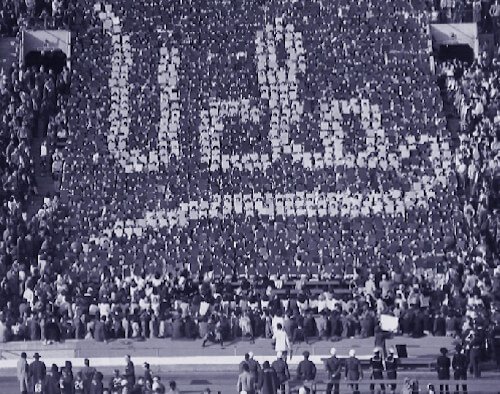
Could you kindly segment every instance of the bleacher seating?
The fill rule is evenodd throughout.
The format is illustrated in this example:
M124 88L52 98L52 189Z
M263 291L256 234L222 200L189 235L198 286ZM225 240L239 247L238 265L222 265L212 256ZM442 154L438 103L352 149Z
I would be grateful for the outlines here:
M250 1L226 2L213 0L200 4L154 1L125 7L121 0L86 6L85 22L95 29L81 29L76 33L73 91L69 112L69 131L62 182L62 199L73 216L64 224L70 239L61 239L63 251L80 238L84 247L74 256L81 264L103 264L103 260L133 262L151 272L161 269L187 268L194 274L212 272L216 276L234 275L345 277L379 264L397 272L440 266L447 247L463 245L463 235L448 220L462 220L454 192L456 182L439 91L429 67L426 15L415 3L402 0L385 4L341 1L269 2L265 7Z

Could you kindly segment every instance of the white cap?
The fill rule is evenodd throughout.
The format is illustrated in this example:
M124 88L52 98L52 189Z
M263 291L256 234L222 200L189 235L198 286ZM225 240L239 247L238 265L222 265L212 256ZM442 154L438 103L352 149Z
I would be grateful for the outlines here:
M330 353L332 356L336 354L336 348L332 347L330 350Z
M352 348L349 352L349 356L352 357L354 357L356 353L357 352L353 349Z

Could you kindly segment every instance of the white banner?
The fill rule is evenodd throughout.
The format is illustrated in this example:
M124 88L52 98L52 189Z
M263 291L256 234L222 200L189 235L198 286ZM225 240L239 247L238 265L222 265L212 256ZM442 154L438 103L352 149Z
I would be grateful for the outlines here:
M396 317L390 315L386 315L382 314L380 318L380 324L381 328L383 331L392 332L397 332L399 325L399 319Z

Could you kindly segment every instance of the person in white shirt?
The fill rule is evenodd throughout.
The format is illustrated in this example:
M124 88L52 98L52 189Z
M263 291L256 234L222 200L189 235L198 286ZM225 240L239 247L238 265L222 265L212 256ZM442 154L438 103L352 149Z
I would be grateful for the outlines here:
M282 324L278 323L276 328L278 329L274 332L273 338L274 344L275 342L275 350L277 353L280 352L283 354L285 359L286 359L288 353L290 352L290 358L291 356L291 347L290 342L288 336L284 330Z

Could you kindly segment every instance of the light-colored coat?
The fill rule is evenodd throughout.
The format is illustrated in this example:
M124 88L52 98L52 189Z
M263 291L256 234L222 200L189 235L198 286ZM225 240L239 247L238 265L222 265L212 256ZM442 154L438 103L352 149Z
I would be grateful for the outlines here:
M29 382L29 366L26 359L21 358L18 362L17 365L17 376L20 386L19 385L21 394L22 393L26 393L28 392Z

